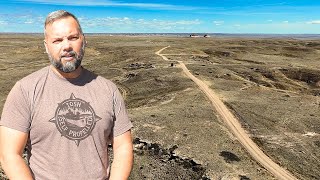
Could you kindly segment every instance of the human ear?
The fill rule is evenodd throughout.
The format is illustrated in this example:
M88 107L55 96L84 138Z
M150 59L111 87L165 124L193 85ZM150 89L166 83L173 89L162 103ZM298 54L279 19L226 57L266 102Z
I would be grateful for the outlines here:
M46 40L44 40L44 44L46 51L47 55L49 52L48 51L47 44Z
M84 45L85 47L88 43L84 34L83 33L83 39Z

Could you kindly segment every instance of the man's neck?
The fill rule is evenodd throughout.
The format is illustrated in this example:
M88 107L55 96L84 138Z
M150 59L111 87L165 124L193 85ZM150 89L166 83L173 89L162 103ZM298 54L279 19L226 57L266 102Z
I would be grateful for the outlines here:
M68 73L63 72L59 70L52 65L50 65L50 67L53 71L55 73L59 76L63 78L72 79L77 78L81 73L83 69L82 66L79 66L75 71Z

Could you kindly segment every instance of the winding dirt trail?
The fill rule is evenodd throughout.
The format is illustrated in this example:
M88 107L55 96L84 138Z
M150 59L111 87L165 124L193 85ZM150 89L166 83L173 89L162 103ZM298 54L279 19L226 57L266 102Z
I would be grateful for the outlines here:
M198 86L206 95L209 99L216 110L225 122L229 128L243 146L255 160L261 164L265 168L275 176L276 178L284 180L295 180L298 179L289 172L274 162L266 155L263 152L250 138L249 136L241 126L241 125L237 119L226 106L219 98L214 92L214 91L207 86L204 82L192 75L185 65L182 61L178 61L179 63L179 67L181 67L186 75L195 82ZM170 45L159 50L154 54L161 56L164 60L168 61L167 57L160 53L165 49L170 47ZM170 54L165 54L168 55Z

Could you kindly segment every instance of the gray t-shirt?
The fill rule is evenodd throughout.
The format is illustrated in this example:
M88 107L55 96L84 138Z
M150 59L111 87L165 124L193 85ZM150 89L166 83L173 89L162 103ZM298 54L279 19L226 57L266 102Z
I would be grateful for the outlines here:
M67 79L59 77L50 67L46 67L29 75L16 83L10 92L5 103L0 121L0 125L24 132L29 133L27 146L29 165L35 179L44 180L81 180L106 179L109 175L108 144L112 144L112 138L122 134L132 128L122 97L115 84L108 80L84 69L79 77L74 79Z

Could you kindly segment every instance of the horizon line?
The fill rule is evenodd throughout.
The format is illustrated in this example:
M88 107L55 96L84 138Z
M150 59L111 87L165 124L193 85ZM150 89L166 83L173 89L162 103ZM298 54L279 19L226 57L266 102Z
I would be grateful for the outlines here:
M226 34L235 35L239 34L240 35L319 35L320 37L320 32L319 34L313 33L232 33L214 32L91 32L83 34L192 34L196 35L199 34L218 34L216 35L222 34ZM0 34L43 34L43 32L0 32Z

